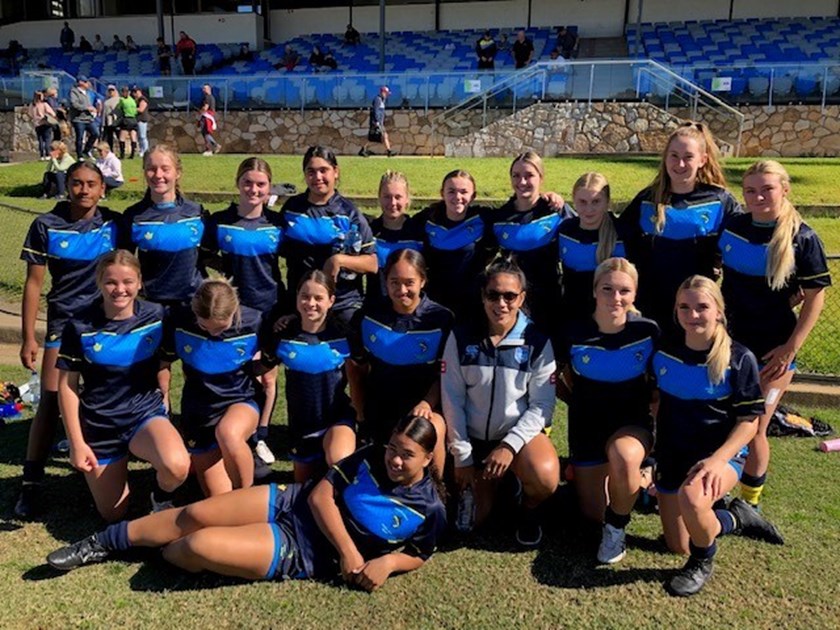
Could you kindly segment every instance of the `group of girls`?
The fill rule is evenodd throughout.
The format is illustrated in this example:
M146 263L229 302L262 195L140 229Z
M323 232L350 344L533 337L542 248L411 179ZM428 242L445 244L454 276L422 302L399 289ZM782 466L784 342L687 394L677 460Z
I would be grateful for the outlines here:
M473 494L476 525L488 518L499 486L511 478L519 501L516 540L533 547L542 539L539 508L559 486L558 456L547 435L557 395L568 402L570 455L582 513L603 527L598 561L616 563L626 554L624 532L641 485L641 463L652 453L658 462L655 482L667 545L691 558L666 586L675 595L699 592L711 572L717 536L735 531L780 543L780 534L755 509L769 464L766 425L790 380L793 359L818 318L829 277L820 241L789 204L789 177L778 162L758 162L744 175L745 213L726 189L713 140L703 124L690 123L671 133L657 177L617 219L610 212L609 184L599 173L584 174L573 187L573 211L558 195L542 192L543 162L533 152L516 156L509 170L513 196L500 210L476 206L473 176L459 169L444 176L440 201L409 217L410 191L405 176L388 171L379 184L381 215L369 222L337 189L339 163L329 148L311 147L302 160L307 191L288 200L278 214L267 208L272 171L257 157L243 162L236 176L240 202L211 217L180 195L178 156L162 146L145 155L148 194L99 245L100 254L122 246L139 252L92 255L72 263L90 282L82 306L94 302L96 277L101 295L92 315L59 305L62 269L55 269L49 334L62 345L58 383L61 405L81 408L68 425L72 462L85 474L103 517L116 521L126 509L125 456L129 451L151 462L157 472L156 505L165 505L191 465L210 499L181 510L118 524L50 556L52 565L69 569L133 545L167 545L167 556L181 566L249 577L321 576L330 570L365 588L377 588L391 572L415 569L430 554L443 523L442 501L435 488L449 460L455 488ZM132 312L129 366L102 364L118 382L120 369L140 370L158 397L106 440L96 437L87 409L107 417L118 387L108 385L102 409L79 381L97 377L96 347L110 344ZM274 404L276 371L281 362L286 372L286 395L296 486L253 490L253 462L246 442L253 434L264 437ZM24 308L24 363L34 365L34 313L46 263L56 264L49 225L34 226L23 255L30 264ZM72 178L70 201L51 212L67 232L103 231L106 212ZM150 432L168 425L168 363L178 357L185 365L181 428L186 445L169 450ZM44 438L38 428L49 411L42 402L30 438L22 497L43 478ZM249 541L254 555L232 558L214 550L220 535ZM382 551L402 546L404 554L366 555L373 536ZM279 277L278 256L286 257L288 292ZM740 479L744 498L721 501ZM727 307L716 283L720 253ZM163 360L156 372L139 364L153 356ZM210 266L230 279L201 279ZM96 180L92 166L79 165L86 179ZM148 310L137 295L164 308Z

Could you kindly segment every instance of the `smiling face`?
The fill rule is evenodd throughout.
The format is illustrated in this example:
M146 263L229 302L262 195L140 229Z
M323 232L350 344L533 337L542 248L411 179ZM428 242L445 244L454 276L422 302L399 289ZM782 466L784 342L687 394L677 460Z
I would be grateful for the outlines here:
M254 170L244 172L237 182L240 199L240 208L251 210L264 205L267 201L270 193L271 183L266 173Z
M609 199L603 188L581 188L574 192L573 202L575 211L577 212L580 218L580 225L583 229L594 230L599 228L609 208Z
M680 291L677 297L677 316L679 324L686 331L686 339L701 340L707 341L711 340L717 328L723 322L723 314L712 296L705 291L694 289L685 289Z
M335 301L335 297L330 295L329 292L325 286L313 280L307 280L301 286L297 295L297 309L302 321L318 328L325 321L329 311Z
M444 182L441 193L445 204L447 215L451 218L462 217L475 196L475 188L470 178L457 176L448 179Z
M305 179L309 192L309 197L311 201L325 201L334 195L337 180L339 175L339 169L326 160L320 157L312 157L308 162L304 170Z
M382 185L379 195L379 201L383 216L387 220L394 221L400 218L405 212L409 204L409 196L404 182L398 181L390 181Z
M703 142L694 137L677 135L671 139L665 157L666 170L671 182L671 190L676 193L689 193L695 188L699 171L706 164L708 157Z
M68 187L71 206L76 212L86 213L95 207L105 193L105 186L101 176L91 168L81 167L74 170L69 178Z
M385 464L388 476L390 480L401 485L408 486L418 482L423 478L425 468L430 464L432 455L404 434L393 434L387 446L385 453Z
M482 300L485 312L491 332L500 332L510 330L516 322L518 313L525 299L525 293L518 276L508 273L497 273L489 278L482 293Z
M747 208L755 221L768 222L776 220L782 212L782 204L790 189L788 183L782 181L780 175L773 173L754 173L744 178L743 185L744 198Z
M181 176L181 172L174 160L167 152L153 151L146 155L144 162L144 171L147 185L155 201L174 201L176 196L176 187Z
M611 271L602 275L594 289L596 304L596 316L601 316L614 321L626 321L627 314L633 306L636 294L636 284L630 275L621 271Z
M530 162L523 160L519 160L512 165L510 172L511 185L517 200L526 202L529 205L533 205L539 199L542 176L536 167Z
M105 269L100 280L99 287L106 310L111 315L132 308L141 287L140 277L135 268L126 265L112 264Z
M390 269L386 279L387 290L395 312L403 314L409 314L414 312L419 304L421 292L425 285L425 281L416 268L406 260L398 260Z

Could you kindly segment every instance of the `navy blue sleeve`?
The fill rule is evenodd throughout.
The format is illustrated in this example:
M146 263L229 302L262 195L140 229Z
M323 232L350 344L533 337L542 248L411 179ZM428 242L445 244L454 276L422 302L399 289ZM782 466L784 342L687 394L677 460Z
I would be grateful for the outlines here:
M163 333L161 343L159 347L159 353L161 360L170 363L175 362L178 358L176 350L175 337L175 333L177 313L172 310L168 310L163 321Z
M831 280L823 244L816 233L811 228L801 229L797 235L795 256L796 276L800 286L804 289L817 289L831 286Z
M436 503L426 515L422 524L410 539L406 541L403 552L411 556L417 557L425 561L429 559L436 549L438 541L443 534L446 528L446 515L444 506L440 503Z
M732 388L731 404L736 417L742 418L746 417L750 418L763 415L765 411L765 402L761 391L757 361L753 353L745 349L743 354L732 366L730 376Z
M355 206L350 204L351 211L350 215L352 223L356 225L361 239L361 247L360 254L376 254L376 248L375 239L368 223L364 216Z
M47 264L48 242L48 234L46 226L39 216L32 223L26 236L20 258L27 263L44 266Z
M219 250L218 239L218 221L215 214L212 215L208 213L204 220L204 229L200 246L205 251L212 254L217 254Z
M58 357L56 361L56 367L60 370L79 372L83 363L83 352L80 334L73 322L69 321L65 326L62 334Z
M374 447L369 446L361 448L337 463L328 470L324 477L334 488L334 493L339 494L352 484L358 472L359 467L366 457L374 453Z
M347 332L347 337L350 350L350 355L353 360L359 363L365 362L367 358L367 351L364 345L361 331L366 309L363 307L355 312L352 317Z
M743 214L743 210L740 204L734 196L728 191L724 191L722 197L724 216L722 225L720 229L722 231L726 226L727 219L731 218L738 215Z

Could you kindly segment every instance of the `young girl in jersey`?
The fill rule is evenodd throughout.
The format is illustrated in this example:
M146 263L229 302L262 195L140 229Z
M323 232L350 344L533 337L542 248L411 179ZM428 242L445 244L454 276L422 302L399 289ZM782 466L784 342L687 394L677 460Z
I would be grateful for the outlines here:
M443 405L448 431L447 442L455 463L455 480L461 491L471 486L475 495L475 524L481 524L490 513L498 484L508 471L512 471L522 484L522 507L516 533L516 542L525 547L535 547L541 542L542 534L537 508L554 493L559 483L559 464L557 454L545 431L551 420L555 405L554 381L555 363L551 342L520 309L525 301L526 281L522 270L514 263L502 260L490 265L483 275L482 300L485 316L477 322L460 323L448 337L444 354L444 369L441 379Z
M375 300L387 301L388 297L384 269L388 256L397 249L414 249L422 252L423 244L423 235L420 224L407 214L411 200L408 180L403 173L388 170L381 176L378 193L381 215L369 221L369 225L376 242L376 252L379 271L375 274L368 274L366 285L366 301Z
M191 306L172 309L167 318L168 329L163 340L163 356L168 361L182 360L185 379L181 403L181 430L192 457L193 468L206 495L216 495L233 489L251 487L254 479L254 460L247 441L256 431L260 409L250 363L258 350L262 316L259 311L240 304L236 290L226 279L207 279L202 282L192 299ZM168 395L168 363L160 380L164 393Z
M568 403L570 459L574 465L574 483L582 513L591 521L603 525L602 539L597 556L600 563L616 563L625 556L625 529L640 489L642 461L652 448L653 441L650 405L652 390L649 380L651 359L659 337L657 323L639 316L634 306L638 277L635 267L624 258L609 258L598 265L593 277L594 311L589 320L580 319L569 323L558 351L561 376L557 394Z
M775 543L783 542L776 529L742 499L733 499L725 509L714 507L737 483L743 469L746 446L755 437L758 417L765 413L756 358L746 347L731 339L727 331L723 300L719 287L709 278L695 275L682 282L676 297L676 315L684 337L654 354L653 367L660 395L657 417L656 454L656 487L660 514L666 542L672 552L689 555L688 563L665 584L671 595L688 596L698 592L711 575L718 536L738 531Z
M96 268L96 281L101 293L101 301L90 306L66 325L57 362L59 405L70 445L70 463L84 474L99 513L107 522L124 518L128 503L127 467L130 454L150 463L156 472L157 487L151 496L154 510L171 507L171 494L188 476L190 461L181 437L168 419L157 377L160 363L158 352L163 330L163 306L137 299L141 286L140 264L134 255L125 250L117 250L103 256Z
M281 253L286 259L288 267L287 275L289 286L297 286L306 271L319 268L336 282L336 301L333 310L339 320L346 324L361 305L363 297L363 274L376 272L377 266L374 240L367 222L353 203L342 196L336 189L339 176L338 161L333 151L322 146L311 146L303 157L303 169L307 187L306 191L287 200L280 213L284 235Z
M562 267L562 297L560 315L564 322L571 322L591 319L595 306L593 295L593 278L596 267L607 259L613 257L625 257L626 253L623 242L618 238L614 218L610 211L610 187L606 178L600 173L590 172L582 175L574 184L572 192L574 206L577 216L568 218L561 223L558 230L558 257Z
M557 242L558 228L562 220L573 216L575 212L555 193L542 194L540 189L544 178L543 162L537 153L529 151L515 157L509 169L510 182L514 195L498 210L487 213L487 220L490 225L488 232L488 246L502 253L511 253L529 281L528 295L526 307L532 320L546 332L555 329L559 291L559 268L557 262Z
M199 248L204 230L204 211L201 205L186 199L181 195L178 184L182 174L181 160L175 149L159 143L144 155L143 164L147 186L146 194L142 200L126 209L124 215L130 231L130 237L141 264L144 280L144 298L168 306L187 304L201 281L201 274L198 267Z
M795 355L804 344L817 321L824 305L825 290L831 283L823 246L817 234L805 223L788 198L790 191L790 178L781 164L771 160L756 162L746 171L743 181L744 196L748 213L735 217L726 224L719 243L724 265L723 293L726 301L732 336L753 351L761 365L761 385L766 405L741 478L742 497L754 506L758 504L766 478L770 457L770 448L766 433L770 420L792 379ZM797 300L801 291L802 305L798 319L790 305Z
M445 510L435 483L435 475L429 472L437 439L435 427L423 417L407 417L398 423L386 447L366 446L334 466L318 483L258 486L213 497L186 507L169 510L128 522L124 521L50 554L46 560L54 567L66 571L86 564L105 561L119 552L134 547L164 547L163 557L173 564L191 572L208 571L252 580L301 578L332 580L340 575L347 583L371 592L383 585L389 576L418 569L429 559L445 526Z
M21 517L33 516L39 509L39 497L46 462L59 420L58 397L58 371L55 366L63 330L68 321L90 305L99 293L96 283L95 270L98 260L117 246L120 215L97 205L105 191L102 173L91 163L77 162L68 169L69 201L59 202L52 211L38 216L30 226L20 257L28 264L22 304L22 342L20 357L24 367L35 372L37 363L38 347L35 327L41 293L48 270L52 286L47 296L47 329L41 372L41 396L37 411L31 423L23 472L23 487L14 512Z
M332 279L319 270L311 270L304 275L296 293L298 317L286 325L281 332L272 335L262 350L262 363L274 370L280 362L285 366L285 383L288 423L292 439L291 454L296 482L302 482L324 473L324 463L328 469L355 450L355 413L345 392L347 382L344 365L350 353L346 334L338 328L330 316L330 310L335 300L335 289Z
M395 419L408 414L425 417L436 426L439 441L434 451L434 462L438 471L443 472L445 453L445 425L440 412L440 362L445 341L453 324L453 313L425 296L427 274L423 255L415 250L402 249L392 252L386 263L385 272L390 302L386 304L369 304L359 311L353 321L352 360L348 365L350 393L361 429L378 444L386 443Z
M266 208L270 194L272 174L269 164L261 158L251 157L240 163L235 180L239 193L239 202L222 211L208 216L202 247L213 258L205 263L218 270L236 286L241 303L262 313L265 319L285 297L285 290L278 263L282 232L279 213ZM254 441L257 455L268 464L274 463L274 456L265 442L276 397L277 369L272 369L260 377L265 399Z
M416 215L415 220L423 229L425 236L423 251L429 270L429 281L427 289L430 297L455 313L459 317L471 314L476 310L474 306L478 301L479 288L477 279L485 262L486 254L484 250L485 215L487 211L472 204L476 194L475 180L467 171L455 170L445 175L441 188L442 201L433 204Z
M638 267L640 281L637 304L644 315L655 320L665 333L676 332L671 297L684 279L695 274L715 278L717 259L717 237L724 219L740 212L739 204L725 188L725 179L718 158L718 150L706 124L690 122L682 125L672 132L664 149L658 174L647 188L640 192L618 218L618 230L624 241L629 259Z

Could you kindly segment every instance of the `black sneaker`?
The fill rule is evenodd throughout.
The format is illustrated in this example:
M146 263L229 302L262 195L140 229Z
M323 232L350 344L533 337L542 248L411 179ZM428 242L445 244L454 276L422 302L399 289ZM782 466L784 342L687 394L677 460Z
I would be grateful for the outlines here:
M542 539L542 529L534 509L523 508L521 512L519 521L515 535L516 542L523 548L534 548L538 546Z
M14 512L17 517L24 519L32 518L40 513L41 503L41 483L35 482L24 482L22 486L21 491L14 508Z
M699 559L690 556L685 565L665 584L665 588L668 593L674 596L687 597L695 594L700 591L711 576L713 572L713 558Z
M358 153L359 156L362 157L368 157L369 155L369 153L364 149L366 148L361 148Z
M757 510L741 498L733 498L729 504L728 508L735 516L738 522L736 533L751 538L764 541L771 544L784 545L784 539L778 529Z
M82 540L57 550L51 553L47 557L47 562L54 568L66 571L82 566L105 561L110 556L110 551L104 548L97 540L96 535L92 535Z
M272 474L272 467L264 461L255 450L252 451L254 462L254 477L255 481L260 481L265 479Z

